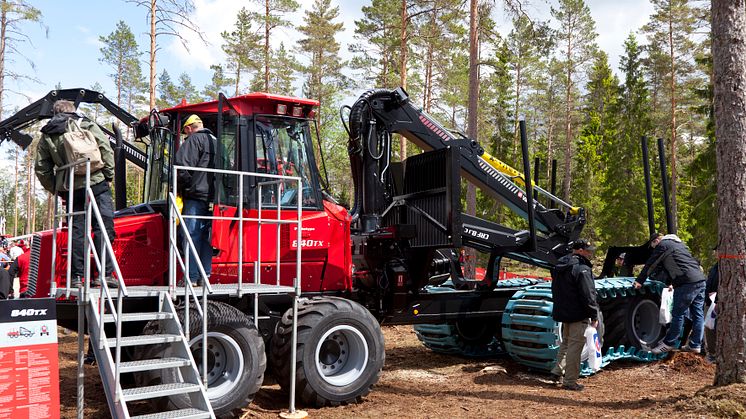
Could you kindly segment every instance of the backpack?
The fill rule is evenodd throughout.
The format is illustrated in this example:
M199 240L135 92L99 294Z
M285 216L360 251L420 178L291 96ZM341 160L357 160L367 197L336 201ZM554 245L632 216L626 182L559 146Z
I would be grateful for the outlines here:
M104 163L99 148L98 143L94 135L91 131L82 128L79 121L74 118L69 118L66 124L66 132L61 136L67 162L70 163L83 159L90 159L90 170L92 174L104 168ZM83 164L75 166L74 175L85 175L86 171L86 166Z

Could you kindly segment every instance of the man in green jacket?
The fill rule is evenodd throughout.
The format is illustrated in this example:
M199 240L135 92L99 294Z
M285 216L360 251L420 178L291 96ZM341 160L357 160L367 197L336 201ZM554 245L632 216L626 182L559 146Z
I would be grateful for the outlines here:
M59 193L64 200L68 198L67 190L69 182L69 173L66 169L56 173L55 169L68 164L64 148L63 135L68 130L68 120L79 120L80 128L91 132L96 139L104 167L90 173L90 186L94 194L106 230L110 240L114 239L115 235L113 221L113 202L109 182L114 178L114 155L108 139L98 125L86 118L75 113L75 104L66 100L58 100L53 105L53 117L41 130L42 136L37 147L35 169L38 178L43 187L52 194ZM73 216L72 234L71 265L71 286L76 287L81 285L84 272L85 215ZM85 207L85 175L76 175L74 175L72 208L68 205L68 211L83 211ZM100 226L93 217L92 228L96 250L100 252L103 241ZM113 263L107 263L105 275L108 286L117 286L117 281L112 277ZM99 286L98 281L92 281L92 286Z

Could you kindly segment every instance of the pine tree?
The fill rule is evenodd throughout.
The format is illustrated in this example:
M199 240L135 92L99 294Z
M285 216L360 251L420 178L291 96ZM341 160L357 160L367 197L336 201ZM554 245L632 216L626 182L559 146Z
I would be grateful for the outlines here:
M720 228L718 236L719 274L717 344L718 356L715 378L715 386L746 382L746 330L744 326L746 319L743 304L746 294L746 220L743 216L746 212L746 171L744 165L746 161L746 54L746 6L743 0L712 0L712 43L715 121L717 142L718 218Z
M609 148L611 143L619 139L617 131L617 102L619 94L619 82L609 66L606 53L598 52L594 61L586 88L587 94L584 112L586 116L576 143L574 181L571 187L571 195L574 201L581 202L586 209L588 223L584 235L595 240L600 236L598 217L603 213L604 201L598 198L604 176L604 163L603 158L605 149ZM616 166L622 162L610 162ZM612 183L617 180L611 179Z
M295 74L300 67L300 65L291 52L286 49L283 42L279 47L271 51L271 62L282 64L270 67L270 73L269 93L291 96L295 95L293 84L296 78ZM265 90L265 80L262 74L257 73L251 83L250 90L255 91L260 91Z
M693 71L691 64L692 58L691 52L694 48L694 43L691 38L695 28L696 17L691 6L687 0L652 0L655 12L644 29L652 43L658 48L656 57L659 61L664 55L666 60L664 68L658 68L662 73L657 75L658 79L664 81L666 87L664 88L669 104L667 114L667 127L666 136L670 136L668 158L670 162L671 178L671 210L673 217L673 232L677 231L679 214L678 207L679 172L678 165L678 142L681 134L679 129L681 114L686 112L686 106L682 101L682 85ZM659 65L664 63L657 61Z
M209 67L213 70L213 75L211 79L211 83L204 88L202 93L204 100L208 101L217 100L219 93L226 94L229 88L234 85L234 80L231 78L226 76L222 66L213 64Z
M399 58L401 12L400 3L386 0L372 0L370 6L362 6L363 18L355 21L355 37L359 42L350 46L350 51L356 55L351 62L351 68L362 71L360 77L365 85L373 85L384 88L394 88L400 81L398 56Z
M288 20L284 19L284 15L290 13L294 12L299 8L299 4L294 0L254 0L259 4L263 6L264 12L259 18L264 27L264 34L263 38L264 44L262 48L263 53L264 75L264 82L262 90L266 92L270 92L271 84L271 72L272 52L270 46L270 39L271 31L277 28L286 27L292 27L292 23Z
M260 43L261 36L253 29L253 24L255 20L255 16L249 12L244 7L238 12L234 30L230 32L226 31L222 32L221 35L224 41L222 48L227 57L227 69L232 71L235 84L235 96L240 95L241 75L249 71L255 71L259 69L259 56L258 52L261 48Z
M649 92L647 88L642 64L641 49L634 35L630 34L625 43L625 54L621 57L620 68L624 75L616 111L619 125L618 132L607 141L602 149L602 155L605 162L605 178L601 188L600 197L604 205L600 216L601 236L605 242L621 245L632 245L642 243L647 237L644 183L641 160L640 143L642 136L648 135L651 129Z
M200 31L199 27L192 19L194 14L195 6L191 0L127 0L127 2L132 3L146 10L150 30L149 31L150 48L149 55L149 108L153 109L156 105L156 73L156 54L158 49L158 38L164 36L175 37L186 47L186 39L183 33L190 32L196 34L203 43L207 44L204 34Z
M99 41L104 45L99 49L103 57L98 60L109 65L115 70L111 75L116 87L117 93L117 105L122 106L122 92L126 83L125 76L127 68L137 61L137 57L139 53L137 43L134 35L129 27L125 22L120 20L116 25L116 29L107 36L100 36Z
M299 50L309 56L309 64L300 68L305 77L303 88L303 96L318 100L321 104L317 119L323 132L324 125L332 118L336 118L336 112L331 115L323 114L323 108L347 88L347 79L342 73L345 63L339 55L340 44L336 37L344 28L343 23L334 21L339 18L339 6L331 7L331 0L315 0L314 5L304 18L304 24L298 28L299 32L305 36L299 42Z
M9 91L6 86L6 78L15 81L22 80L35 81L34 77L24 72L20 72L12 69L7 65L13 56L18 56L24 59L34 68L33 62L25 56L22 47L31 41L23 32L23 23L28 22L41 22L42 14L38 8L32 6L29 2L21 0L8 1L2 0L0 4L0 117L2 117L4 109L4 99Z
M577 116L578 79L584 75L584 69L592 58L597 47L595 43L596 36L595 25L589 9L583 0L560 0L558 9L551 8L552 15L560 24L560 28L557 32L557 40L561 53L560 61L563 67L565 76L563 82L565 91L564 134L564 152L562 190L562 196L565 200L569 199L572 174L572 147Z
M160 108L165 108L174 106L181 102L182 98L177 87L173 82L168 72L164 69L159 77L158 82L159 97L157 99L157 106Z

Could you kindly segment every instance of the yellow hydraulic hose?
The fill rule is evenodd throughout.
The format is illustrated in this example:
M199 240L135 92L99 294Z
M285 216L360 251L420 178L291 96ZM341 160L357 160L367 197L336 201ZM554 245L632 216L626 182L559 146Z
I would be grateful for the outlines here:
M526 183L523 174L495 157L486 152L484 152L480 157L493 167L512 181L520 186L525 188ZM579 207L570 206L569 208L570 214L575 215L579 214ZM532 180L531 182L532 187L536 186Z

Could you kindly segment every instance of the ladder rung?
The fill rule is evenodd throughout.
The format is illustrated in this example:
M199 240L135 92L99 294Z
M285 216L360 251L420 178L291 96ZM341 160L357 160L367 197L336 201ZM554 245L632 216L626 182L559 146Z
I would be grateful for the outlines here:
M121 346L128 346L147 345L174 342L181 340L183 336L172 334L157 334L153 335L148 335L130 336L122 337L120 341ZM116 346L116 338L107 339L108 346L111 348Z
M167 384L163 384L151 386L130 388L123 390L123 396L125 401L130 401L148 399L167 396L177 394L192 393L200 390L200 384L182 383L169 383Z
M186 419L195 419L210 418L211 416L209 412L191 408L176 410L169 411L149 414L137 416L132 416L131 419L173 419L177 418Z
M122 313L122 322L139 321L143 321L158 320L169 319L173 318L173 314L164 312L144 312L140 313ZM113 314L104 314L104 322L109 323L114 322L115 318Z
M132 372L156 370L186 366L190 364L189 360L184 358L174 358L149 359L123 362L120 363L120 372L125 373Z

